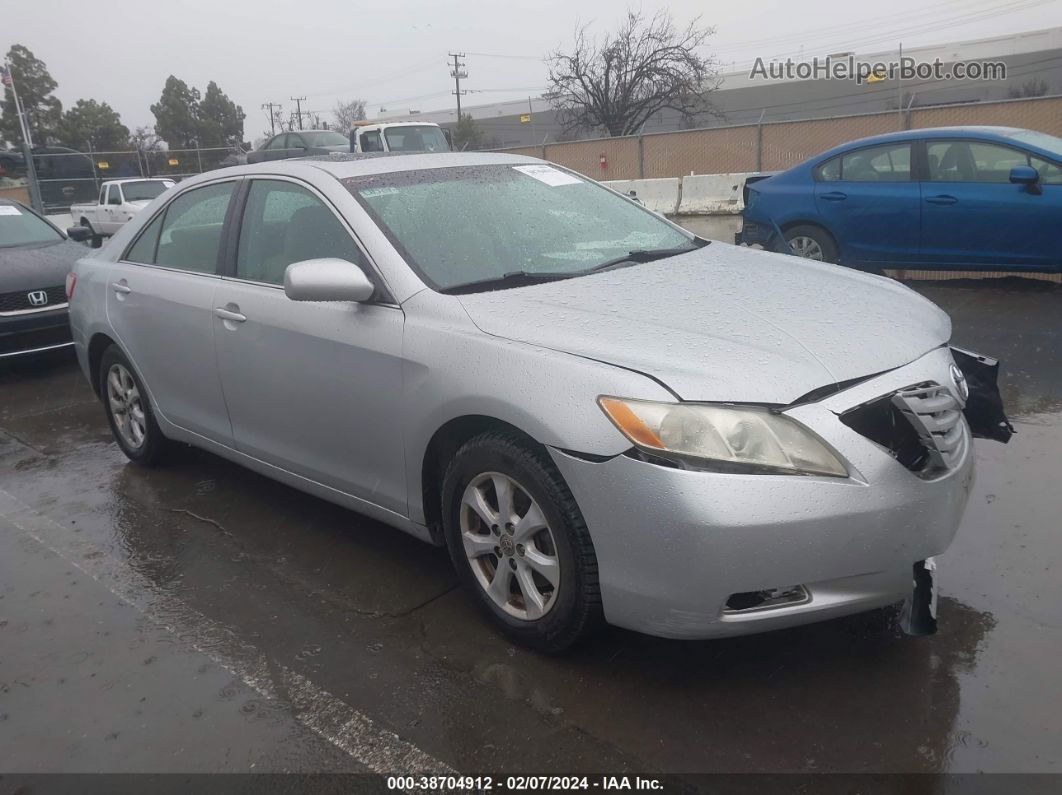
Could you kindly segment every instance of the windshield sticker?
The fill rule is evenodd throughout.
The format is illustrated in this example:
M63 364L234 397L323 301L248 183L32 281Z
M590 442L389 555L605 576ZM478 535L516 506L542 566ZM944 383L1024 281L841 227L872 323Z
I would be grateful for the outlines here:
M399 189L395 187L379 187L377 188L369 188L359 191L362 197L367 199L387 195L399 194Z
M16 216L22 214L18 208L14 206L10 205L0 205L0 216Z
M582 180L572 175L546 165L529 165L525 166L515 166L512 168L550 186L559 186L573 184L580 184Z

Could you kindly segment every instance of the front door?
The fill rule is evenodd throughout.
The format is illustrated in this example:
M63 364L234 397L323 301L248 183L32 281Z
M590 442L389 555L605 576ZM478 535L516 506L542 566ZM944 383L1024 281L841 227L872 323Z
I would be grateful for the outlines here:
M246 200L233 275L222 279L215 297L215 335L219 368L237 449L259 459L402 514L406 511L404 459L399 408L402 380L401 354L404 315L399 307L380 304L297 302L288 299L282 287L285 269L291 262L333 256L368 268L364 254L332 207L320 196L299 182L265 178L253 180Z
M920 197L918 183L912 179L912 145L909 141L854 150L832 160L820 168L815 187L815 199L817 210L838 243L842 263L847 265L904 263L914 261L918 254Z
M223 224L235 182L229 181L193 189L175 198L141 233L122 259L112 267L107 297L107 314L118 340L140 374L161 415L174 424L219 443L231 445L231 431L217 370L214 346L214 293L219 282L217 268Z
M1004 145L968 140L926 140L927 178L921 183L922 205L922 258L926 263L951 267L996 265L1034 269L1055 269L1062 258L1062 238L1059 221L1062 216L1062 195L1059 184L1042 184L1039 191L1009 181L1010 169L1030 165L1029 155L1022 150ZM1046 171L1043 161L1035 158L1034 166Z

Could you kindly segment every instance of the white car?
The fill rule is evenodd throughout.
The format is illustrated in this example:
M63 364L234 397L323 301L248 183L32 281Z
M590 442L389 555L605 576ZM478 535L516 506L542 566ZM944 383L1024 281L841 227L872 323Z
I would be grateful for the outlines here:
M94 242L98 243L100 238L112 235L149 203L175 184L174 180L134 178L128 179L107 181L102 184L98 201L84 204L73 204L69 212L76 225L88 228L92 233Z

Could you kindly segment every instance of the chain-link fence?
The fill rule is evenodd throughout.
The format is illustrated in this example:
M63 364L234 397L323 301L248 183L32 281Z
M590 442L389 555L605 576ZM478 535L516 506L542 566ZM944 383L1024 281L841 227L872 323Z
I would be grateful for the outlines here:
M71 204L93 201L99 194L101 185L105 180L145 177L164 177L176 180L234 163L237 152L230 148L215 148L151 151L83 152L55 147L50 147L34 151L33 158L35 172L45 212L53 213L67 211ZM20 156L6 165L2 188L17 189L26 185L26 168Z
M868 114L794 121L781 121L729 127L720 127L615 138L606 138L497 150L541 157L599 180L671 177L698 174L783 170L833 146L864 137L907 129L961 125L996 125L1021 127L1062 136L1062 95L1038 98L918 108Z

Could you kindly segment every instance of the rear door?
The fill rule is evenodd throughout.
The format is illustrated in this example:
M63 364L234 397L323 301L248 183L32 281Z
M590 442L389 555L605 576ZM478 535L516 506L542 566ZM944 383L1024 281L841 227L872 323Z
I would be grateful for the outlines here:
M853 150L828 161L815 170L815 200L817 211L839 245L841 260L844 264L882 264L912 262L918 257L920 202L919 184L912 179L912 142L905 141Z
M997 265L1032 269L1057 267L1062 255L1062 195L1058 184L1050 184L1058 169L1051 170L1046 162L1018 148L976 139L931 139L926 141L926 178L921 182L922 210L921 253L925 263L954 267L970 266L981 267ZM1028 165L1040 168L1043 182L1038 190L1009 182L1011 168Z
M153 218L111 270L106 313L119 342L139 372L161 415L172 423L214 441L231 446L231 430L218 377L214 347L213 298L219 281L218 268L223 226L236 182L228 180L197 187L180 194Z
M232 273L221 280L216 295L214 325L218 363L237 449L261 460L406 515L405 471L398 397L402 387L402 309L389 303L297 302L288 299L282 287L286 266L305 259L336 257L358 265L373 279L368 259L334 208L306 183L273 177L250 180Z

